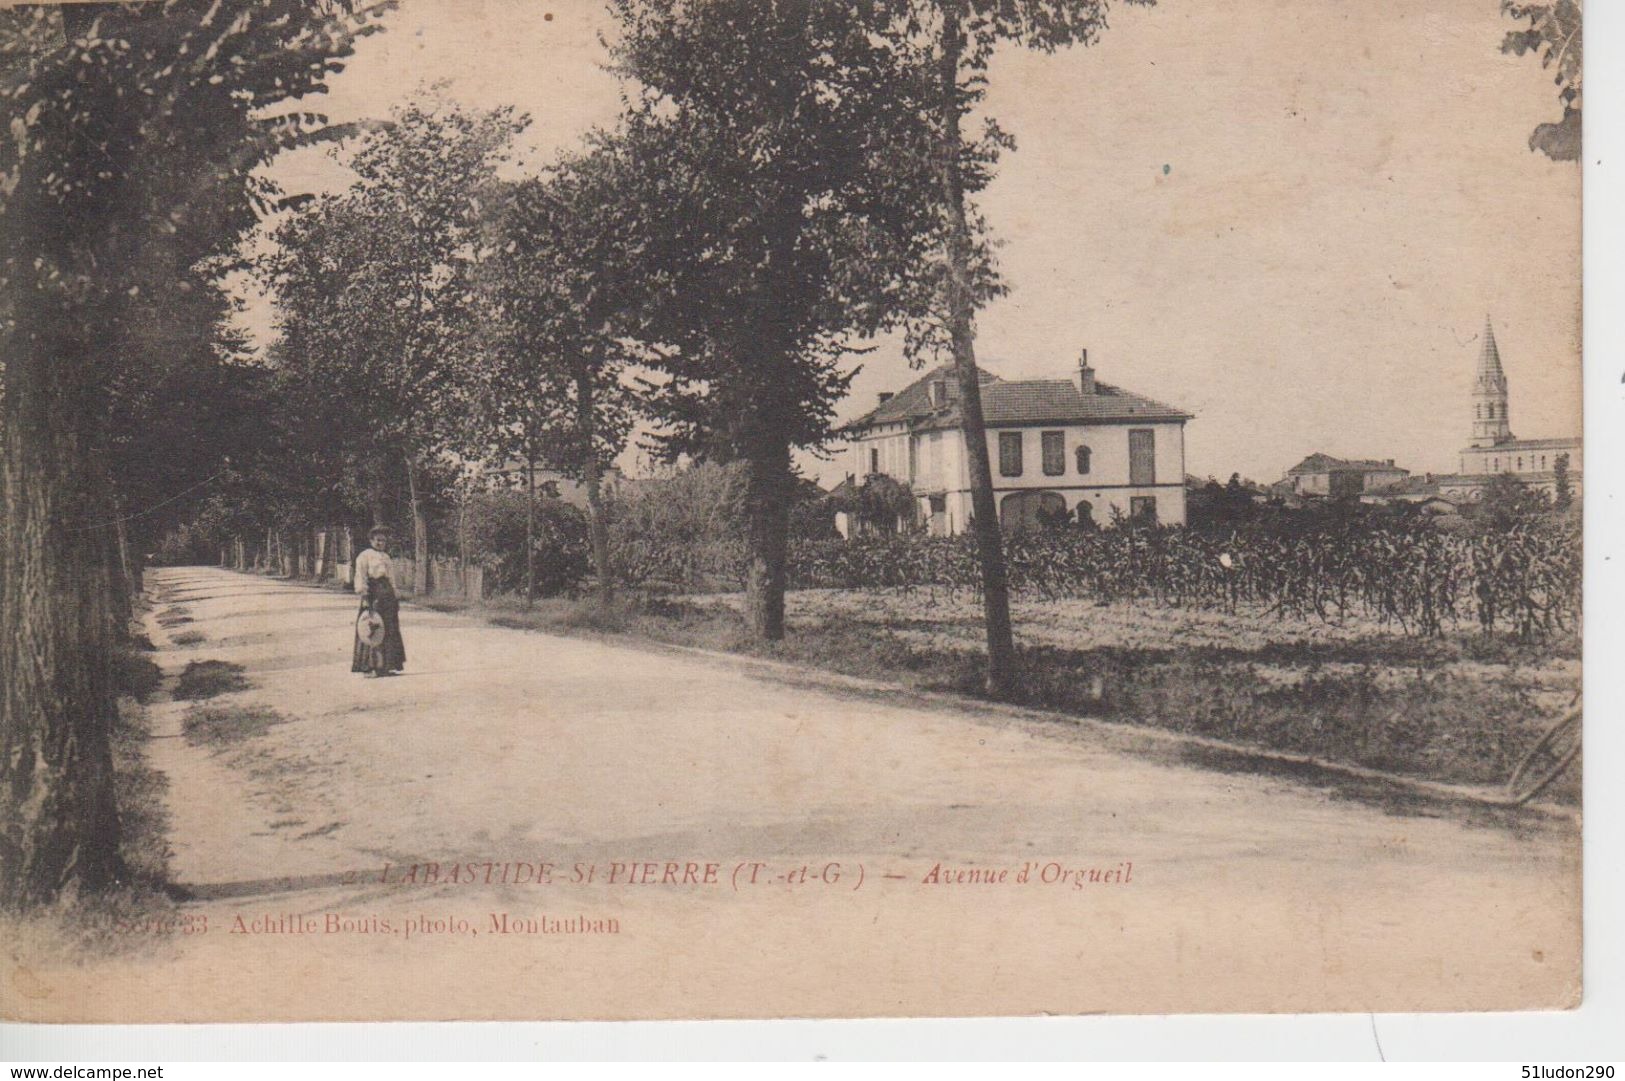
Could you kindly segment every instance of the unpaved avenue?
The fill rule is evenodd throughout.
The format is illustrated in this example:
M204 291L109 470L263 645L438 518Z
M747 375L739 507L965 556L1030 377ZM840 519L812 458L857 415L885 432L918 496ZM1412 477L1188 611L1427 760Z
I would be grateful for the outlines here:
M227 747L196 746L180 736L185 703L154 705L153 763L169 775L174 877L196 896L181 912L208 921L204 935L158 937L85 968L25 972L8 1013L80 1019L494 1018L1022 1013L1113 1010L1472 1009L1568 1003L1578 992L1578 839L1573 829L1471 826L1454 817L1399 816L1287 782L1165 765L1053 737L1040 726L789 686L721 662L477 625L473 620L407 608L403 618L410 660L406 676L374 682L347 672L353 602L339 594L206 568L152 573L207 640L158 654L167 672L211 657L244 665L254 687L209 704L274 708L283 722ZM926 884L938 860L946 867L1034 871L1029 882ZM575 919L616 922L619 934L494 934L503 914L510 929L563 930ZM1124 868L1130 881L1044 885L1043 872ZM500 883L550 864L551 885ZM593 881L569 882L578 864Z

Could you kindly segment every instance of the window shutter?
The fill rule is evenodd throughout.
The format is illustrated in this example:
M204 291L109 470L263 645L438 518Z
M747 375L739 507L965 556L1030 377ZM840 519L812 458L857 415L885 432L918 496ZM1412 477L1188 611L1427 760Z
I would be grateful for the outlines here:
M1042 469L1045 476L1059 476L1065 473L1064 450L1064 433L1059 431L1047 431L1041 433Z
M1000 432L999 437L999 472L1002 477L1020 477L1023 471L1022 452L1022 432Z
M1151 485L1156 483L1155 468L1154 429L1130 429L1129 434L1130 468L1130 483L1134 485Z

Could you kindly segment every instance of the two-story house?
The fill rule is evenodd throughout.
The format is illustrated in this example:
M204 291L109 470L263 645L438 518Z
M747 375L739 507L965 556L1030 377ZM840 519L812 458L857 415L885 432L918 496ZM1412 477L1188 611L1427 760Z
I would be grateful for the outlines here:
M1108 525L1114 514L1175 525L1186 522L1183 427L1192 414L1097 380L1084 352L1072 379L1004 380L982 371L981 394L995 494L1002 524L1009 528L1030 527L1050 518ZM857 479L880 473L908 484L919 501L920 514L934 534L963 532L972 516L968 458L962 429L957 377L950 365L932 370L896 394L882 394L876 408L846 426L848 474Z

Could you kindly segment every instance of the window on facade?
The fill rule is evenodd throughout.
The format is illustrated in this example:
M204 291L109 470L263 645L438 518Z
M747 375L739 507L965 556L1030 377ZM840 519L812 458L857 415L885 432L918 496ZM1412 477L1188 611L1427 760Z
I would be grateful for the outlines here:
M1142 524L1157 524L1157 501L1155 496L1145 496L1143 497L1131 497L1130 502L1131 519Z
M1087 445L1080 445L1075 449L1076 472L1081 475L1091 473L1091 451Z
M880 453L879 448L870 448L869 457L869 474L877 474L880 472Z
M1335 499L1342 499L1358 496L1364 489L1364 479L1362 473L1350 471L1337 471L1328 474L1328 494Z
M1019 477L1023 472L1022 449L1022 432L1000 432L999 437L999 472L1002 477Z
M1129 434L1130 476L1129 480L1131 485L1150 485L1155 483L1155 462L1154 429L1130 429Z
M1064 454L1064 433L1059 431L1047 431L1041 433L1042 469L1045 476L1059 476L1065 473Z
M944 485L942 458L942 433L934 430L925 436L924 463L921 470L921 478L926 487L932 487Z
M1523 460L1520 455L1516 460L1516 470L1521 472L1523 469Z

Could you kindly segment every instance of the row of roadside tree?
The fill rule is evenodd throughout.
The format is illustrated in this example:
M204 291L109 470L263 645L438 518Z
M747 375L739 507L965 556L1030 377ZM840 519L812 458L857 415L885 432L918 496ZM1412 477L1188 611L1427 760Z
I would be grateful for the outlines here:
M0 330L3 334L0 561L0 904L28 905L122 880L108 738L117 712L111 660L125 635L140 559L166 531L201 514L311 525L364 518L395 484L404 486L420 555L427 505L458 462L504 456L570 470L589 488L641 415L668 454L739 463L744 472L750 625L763 637L781 636L792 449L822 442L850 377L840 360L879 332L900 333L914 357L950 352L961 376L970 427L979 426L973 314L1001 289L973 201L1012 142L979 108L999 44L1046 49L1093 42L1105 27L1108 0L612 0L612 64L625 83L623 115L538 174L515 180L503 164L525 118L508 109L478 114L426 98L373 125L336 125L311 107L365 36L387 26L394 0L165 0L143 5L44 5L0 10L0 82L13 119L0 149ZM277 220L274 250L257 267L274 288L282 334L265 356L230 330L232 272L244 270L249 236ZM992 688L1009 687L1011 652L1002 558L986 460L976 461ZM341 139L356 180L348 190L312 198L278 189L262 167L286 150ZM594 515L594 558L606 561L601 515Z
M622 116L537 175L514 181L503 165L523 116L414 102L380 125L331 124L314 106L366 36L386 27L396 0L154 0L148 3L0 7L0 88L10 119L0 153L0 539L0 905L29 905L122 880L109 737L117 712L112 659L127 631L140 560L166 531L201 514L259 525L356 521L403 485L420 556L427 508L456 462L496 456L548 462L580 475L588 490L640 415L656 429L663 453L739 463L744 470L749 623L761 637L782 636L792 449L821 443L851 376L840 361L882 331L901 335L911 356L950 355L960 383L971 469L990 692L1008 694L1014 674L1007 580L982 429L974 315L1002 287L975 201L1014 142L982 108L996 51L1092 44L1105 29L1110 0L610 0L614 69L625 81ZM278 219L275 251L260 262L281 310L282 336L267 356L226 329L248 236ZM280 190L262 168L286 150L345 139L357 181L349 190L316 198ZM1528 29L1507 42L1556 66L1567 117L1579 117L1578 55L1561 5L1505 5ZM602 515L594 515L593 557L606 564Z

